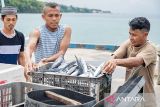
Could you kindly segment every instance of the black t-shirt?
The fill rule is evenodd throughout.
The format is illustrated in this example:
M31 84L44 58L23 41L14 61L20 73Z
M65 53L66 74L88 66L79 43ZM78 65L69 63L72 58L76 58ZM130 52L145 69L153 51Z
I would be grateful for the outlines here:
M16 35L12 38L8 38L5 36L0 32L0 63L16 64L17 64L17 60L18 60L19 53L24 51L24 47L25 41L23 33L19 32L20 31L15 30Z

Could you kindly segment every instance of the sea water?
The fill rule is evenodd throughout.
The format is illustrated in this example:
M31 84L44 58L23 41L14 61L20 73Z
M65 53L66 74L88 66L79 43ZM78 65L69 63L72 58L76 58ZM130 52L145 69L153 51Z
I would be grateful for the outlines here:
M91 14L85 13L62 13L62 17L60 23L66 25L68 25L72 27L72 32L71 43L82 43L93 44L112 45L119 45L129 37L129 33L128 32L129 28L128 24L131 19L138 16L134 15L114 14L90 13ZM28 36L31 31L33 31L33 29L37 28L44 24L44 22L41 16L41 14L19 14L18 17L17 26L16 24L16 29L24 33L27 40L28 40ZM160 38L160 32L159 28L160 22L160 18L157 16L144 16L148 18L151 24L151 29L148 37L150 41L151 41L156 44L159 44ZM0 27L2 27L2 23L1 22Z

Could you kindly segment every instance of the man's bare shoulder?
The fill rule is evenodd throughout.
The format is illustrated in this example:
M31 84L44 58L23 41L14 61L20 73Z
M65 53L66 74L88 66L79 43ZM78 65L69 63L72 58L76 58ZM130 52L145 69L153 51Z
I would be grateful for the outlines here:
M38 37L39 39L40 34L40 30L37 28L34 29L34 30L30 32L30 36L31 38L34 37Z
M35 28L31 33L35 35L40 35L40 30L37 28Z
M66 32L67 31L71 31L72 30L71 26L67 25L64 26Z

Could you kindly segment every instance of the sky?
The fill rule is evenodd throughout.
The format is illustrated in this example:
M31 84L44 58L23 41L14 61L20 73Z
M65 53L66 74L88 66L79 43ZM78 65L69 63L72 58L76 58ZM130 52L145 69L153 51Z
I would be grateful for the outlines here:
M109 10L113 13L119 13L136 14L144 14L148 15L146 14L153 15L160 15L160 0L40 0L43 1L52 1L60 4L69 5L67 6L72 5L78 7L92 8L105 10Z

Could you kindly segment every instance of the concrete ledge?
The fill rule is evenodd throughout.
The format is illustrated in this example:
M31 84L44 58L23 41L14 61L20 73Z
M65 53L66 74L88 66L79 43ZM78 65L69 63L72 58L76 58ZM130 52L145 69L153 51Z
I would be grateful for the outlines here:
M120 46L110 45L102 45L88 44L81 44L71 43L69 47L70 48L82 48L91 49L104 50L114 51Z

